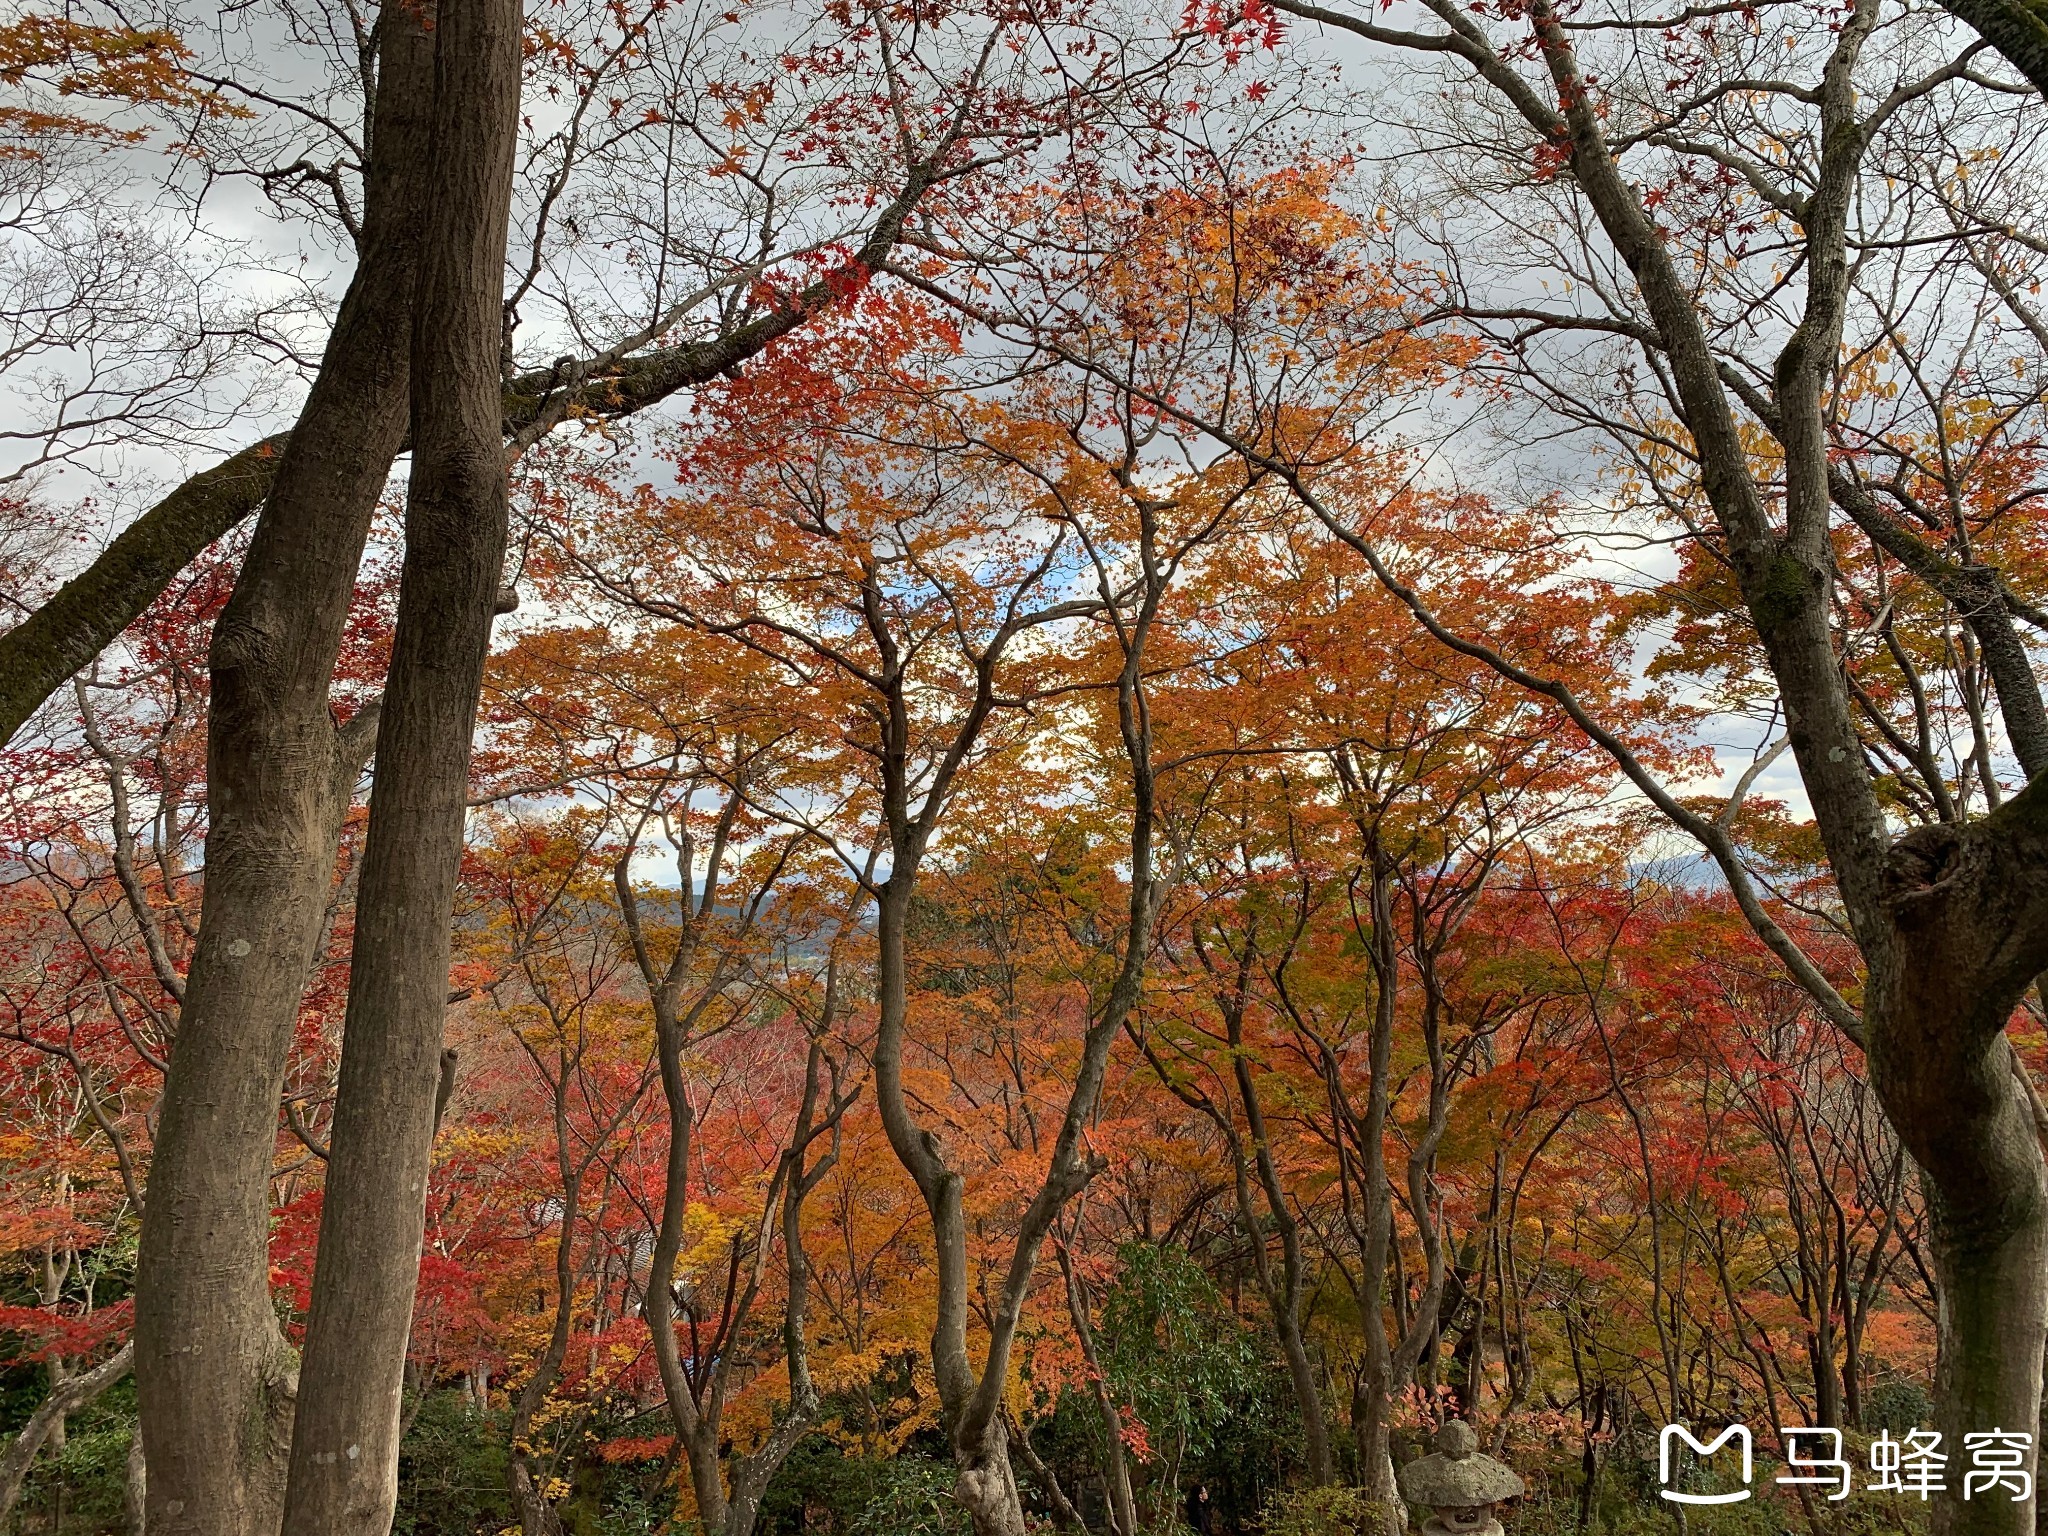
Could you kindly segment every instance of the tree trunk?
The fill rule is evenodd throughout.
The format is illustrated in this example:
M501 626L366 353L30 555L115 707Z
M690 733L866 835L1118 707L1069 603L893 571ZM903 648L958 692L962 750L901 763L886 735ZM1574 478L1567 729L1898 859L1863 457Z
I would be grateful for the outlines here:
M70 1375L61 1356L53 1356L48 1363L50 1389L47 1401L60 1399ZM60 1452L65 1448L67 1437L66 1415L60 1414L49 1427L47 1444L52 1453Z
M2048 0L1940 0L1944 8L1973 28L2007 59L2043 96L2048 96Z
M1272 1309L1297 1406L1302 1415L1304 1439L1303 1449L1311 1486L1327 1486L1336 1480L1319 1387L1302 1332L1297 1305L1276 1305Z
M1953 1455L1967 1431L2033 1431L2039 1420L2044 1339L2048 1341L2048 1200L2042 1156L2003 1038L2014 1007L2048 964L2048 789L2043 778L1977 822L1920 827L1895 840L1856 728L1830 618L1834 579L1826 397L1835 384L1849 276L1847 226L1869 130L1856 116L1855 68L1861 46L1879 24L1875 0L1856 0L1841 24L1816 97L1823 154L1802 219L1806 312L1771 364L1770 427L1783 449L1782 535L1764 501L1693 286L1609 145L1601 113L1553 0L1531 0L1526 10L1560 106L1513 89L1498 57L1461 34L1466 56L1535 126L1569 144L1571 176L1630 272L1654 326L1726 550L1785 707L1789 743L1868 976L1861 1025L1873 1088L1925 1178L1941 1306L1940 1424ZM2034 1527L2033 1501L1951 1496L1930 1511L1938 1536L2022 1536ZM1739 887L1740 866L1711 828L1665 796L1661 808L1710 848ZM2029 0L1954 0L1957 14L2037 15ZM1837 1020L1849 1010L1816 971L1794 959L1794 972ZM1446 22L1465 23L1447 0L1424 0ZM1751 917L1768 943L1776 929Z
M1112 1043L1136 1007L1165 886L1154 867L1156 788L1150 718L1142 687L1145 647L1167 585L1152 505L1136 497L1143 579L1137 612L1116 627L1124 658L1116 683L1119 731L1130 772L1129 917L1114 979L1098 1006L1094 1003L1046 1172L1021 1213L999 1290L987 1295L988 1347L978 1370L969 1355L971 1270L962 1173L947 1164L940 1139L915 1121L902 1077L909 1004L909 917L918 870L960 770L996 704L995 669L1011 638L1063 610L1056 604L1027 620L1016 616L1020 593L1011 598L1013 616L974 659L974 700L953 729L940 769L921 780L922 807L913 812L909 766L915 755L907 676L894 661L877 688L882 705L881 812L892 869L876 895L876 1031L871 1057L879 1115L891 1149L917 1186L931 1221L937 1296L930 1350L943 1421L957 1466L956 1499L970 1514L977 1536L1022 1536L1025 1524L1001 1413L1012 1348L1043 1244L1061 1212L1108 1163L1086 1145L1086 1129L1099 1100ZM870 578L862 600L872 616L887 610ZM876 626L886 653L900 656L896 640ZM1108 576L1097 566L1104 607L1112 602Z
M1977 1028L1953 995L1971 974L1942 964L1942 941L1898 947L1913 959L1871 969L1869 1063L1871 1079L1906 1147L1923 1170L1939 1299L1938 1424L1950 1453L1951 1497L1935 1509L1935 1529L2016 1536L2035 1527L2034 1501L1958 1497L1963 1434L1994 1429L2037 1431L2042 1416L2042 1361L2048 1333L2048 1179L2025 1090L2012 1076L2003 1033ZM1975 916L1951 912L1942 927L1966 927Z
M143 1536L146 1529L146 1504L147 1470L145 1443L138 1423L131 1437L125 1460L124 1491L124 1515L128 1536Z
M251 445L180 484L114 538L96 560L0 639L0 743L4 743L64 681L91 663L208 546L255 510L276 481L286 437L280 433Z
M1930 1190L1934 1266L1939 1283L1941 1351L1936 1386L1939 1425L1947 1445L1961 1450L1966 1434L1990 1428L2036 1432L2041 1420L2042 1392L2041 1351L2048 1338L2048 1310L2041 1277L2048 1272L2048 1219L2036 1188L2032 1198L1999 1222L1985 1222L1976 1214L1951 1213L1937 1191ZM1971 1509L1970 1531L2031 1531L2035 1525L2034 1498L2016 1504L2002 1497L1986 1502L1989 1515ZM1952 1452L1952 1467L1967 1465Z
M177 486L112 540L96 559L28 617L0 635L0 744L4 744L56 689L110 645L204 549L259 508L280 479L291 434L277 434L249 446ZM932 145L930 158L908 167L901 190L877 213L866 239L843 267L821 274L785 299L712 336L615 355L610 348L570 373L578 381L565 387L562 370L552 365L504 381L503 428L526 443L573 416L625 417L732 369L847 297L891 255L906 221L935 181L950 146ZM391 345L404 342L410 274L373 298L394 300L393 323L372 334ZM367 189L365 232L357 247L364 271L378 242L376 187ZM350 313L346 300L328 345L332 357ZM388 57L378 69L386 84L394 79ZM363 345L361 329L350 329L349 348ZM431 7L423 2L409 7L412 19ZM313 420L311 397L300 424ZM397 233L410 237L411 225L397 225Z
M575 1234L581 1211L582 1170L575 1166L569 1144L568 1103L572 1065L564 1051L551 1093L557 1174L562 1192L556 1234L554 1269L554 1315L548 1344L516 1399L509 1428L508 1486L523 1536L557 1536L562 1523L542 1478L535 1477L540 1465L529 1444L536 1416L558 1379L567 1353L574 1319L576 1289Z
M370 521L406 429L406 342L416 245L408 170L420 152L431 85L429 45L414 8L394 3L384 13L360 261L238 580L212 636L208 755L208 843L200 927L163 1094L141 1239L136 1286L136 1371L141 1420L150 1458L148 1525L161 1536L271 1536L278 1525L297 1365L279 1331L269 1285L270 1180L285 1065L324 917L339 831L376 717L337 732L329 715L329 686Z
M1552 0L1533 0L1530 12L1565 109L1575 178L1631 272L1659 330L1727 551L1786 708L1787 736L1868 974L1863 1025L1872 1086L1926 1178L1937 1272L1943 1290L1940 1425L1955 1451L1964 1432L2037 1426L2048 1311L2048 1197L2040 1148L2010 1069L2005 1027L2023 992L2048 964L2048 791L2041 780L1979 822L1921 827L1894 841L1855 725L1830 622L1833 577L1825 397L1839 351L1848 274L1846 224L1866 137L1855 116L1853 73L1861 45L1878 23L1875 4L1859 0L1842 25L1818 95L1823 152L1819 181L1804 216L1807 309L1772 365L1773 431L1784 449L1783 535L1767 513L1702 320L1659 232L1614 158ZM1944 1536L2020 1536L2034 1525L2032 1501L1951 1497L1933 1506L1933 1529Z
M1408 1528L1406 1504L1399 1494L1391 1452L1391 1438L1387 1412L1390 1396L1385 1375L1369 1367L1354 1378L1352 1401L1352 1427L1359 1464L1359 1483L1370 1501L1379 1508L1384 1536L1398 1536Z
M1829 1297L1823 1296L1818 1305L1819 1315L1809 1337L1810 1370L1815 1392L1815 1414L1813 1422L1817 1426L1842 1427L1844 1419L1840 1397L1840 1375L1834 1358L1833 1333L1829 1317Z
M463 844L471 738L506 541L507 505L500 413L503 272L520 93L521 10L518 0L444 0L437 10L432 158L424 175L425 223L412 328L412 437L414 452L399 610L357 910L353 965L324 1207L284 1528L290 1536L388 1532L396 1495L399 1409L423 1226L450 959L452 909Z
M1138 1536L1140 1528L1129 1470L1129 1461L1122 1439L1122 1420L1106 1384L1098 1376L1092 1385L1098 1411L1102 1418L1108 1443L1105 1451L1107 1492L1112 1526L1115 1536Z
M720 1451L723 1399L720 1379L701 1375L707 1363L695 1354L686 1366L681 1355L676 1329L675 1268L687 1234L689 1171L695 1109L685 1077L686 1030L676 1017L675 998L695 941L695 926L688 929L664 974L657 970L642 938L626 860L615 867L615 881L655 1014L657 1059L669 1122L662 1204L650 1258L643 1308L668 1410L696 1503L699 1524L706 1533L725 1531L730 1515ZM707 879L707 903L715 894L715 884Z
M1300 1322L1306 1282L1299 1225L1272 1157L1270 1139L1242 1029L1244 998L1242 992L1225 1006L1233 1073L1252 1142L1253 1161L1270 1219L1282 1240L1281 1274L1275 1277L1265 1250L1266 1238L1252 1207L1244 1156L1234 1158L1240 1219L1254 1251L1256 1269L1283 1352L1302 1424L1308 1480L1312 1486L1328 1486L1336 1478L1320 1391Z
M522 1456L515 1454L508 1465L508 1481L512 1500L522 1536L558 1536L562 1529L560 1518L544 1491L534 1480L531 1463Z
M975 1536L1028 1536L1019 1493L1008 1451L1007 1431L1000 1416L989 1423L977 1445L956 1447L957 1476L955 1498L969 1514Z
M2044 1355L2044 1389L2041 1415L2034 1441L2036 1457L2036 1471L2038 1476L2042 1459L2041 1452L2048 1443L2048 1355ZM2035 1530L2038 1536L2048 1536L2048 1499L2042 1498L2037 1490L2035 1501Z

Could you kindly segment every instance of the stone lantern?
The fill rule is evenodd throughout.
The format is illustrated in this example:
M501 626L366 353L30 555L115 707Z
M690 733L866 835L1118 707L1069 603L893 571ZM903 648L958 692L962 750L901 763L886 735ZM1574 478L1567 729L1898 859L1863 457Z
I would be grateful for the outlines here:
M1496 1503L1522 1494L1524 1481L1503 1463L1478 1451L1478 1438L1469 1424L1454 1418L1446 1422L1433 1439L1434 1453L1403 1467L1397 1476L1402 1495L1411 1502L1428 1508L1432 1512L1421 1528L1425 1536L1504 1536L1503 1528L1493 1514Z

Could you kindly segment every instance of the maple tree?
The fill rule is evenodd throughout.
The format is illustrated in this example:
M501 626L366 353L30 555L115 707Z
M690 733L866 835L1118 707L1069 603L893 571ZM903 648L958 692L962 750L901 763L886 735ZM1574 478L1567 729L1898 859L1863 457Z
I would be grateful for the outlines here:
M0 31L0 382L25 403L0 465L0 714L8 728L0 885L0 1512L31 1530L856 1533L1401 1529L1400 1470L1455 1416L1526 1475L1537 1528L1658 1527L1659 1426L1755 1423L1766 1468L1796 1428L1952 1437L2040 1425L2048 1330L2036 775L2048 750L2037 665L2048 332L2038 307L2041 102L2012 6L1793 5L1211 3L442 5L22 13ZM1756 1518L1832 1536L1866 1517L1763 1474ZM2012 1533L2036 1520L2031 1497L1930 1504L1937 1530Z

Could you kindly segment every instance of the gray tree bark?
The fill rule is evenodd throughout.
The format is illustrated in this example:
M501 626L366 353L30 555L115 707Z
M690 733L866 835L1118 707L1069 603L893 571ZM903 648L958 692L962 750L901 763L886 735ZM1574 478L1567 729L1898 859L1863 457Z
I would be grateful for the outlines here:
M124 1515L129 1536L144 1536L147 1526L146 1509L147 1467L145 1443L139 1421L132 1435L125 1461L124 1478Z
M162 1098L136 1280L136 1370L142 1429L149 1450L148 1525L162 1536L272 1536L279 1521L297 1361L280 1333L269 1287L270 1182L285 1064L322 924L342 819L373 735L374 713L338 731L329 716L330 684L367 531L406 426L408 326L416 231L409 172L427 127L431 53L416 7L392 3L383 16L361 256L297 427L283 449L249 555L211 641L207 865L200 928Z
M0 729L10 732L78 665L110 641L187 561L261 503L262 514L235 593L215 630L209 748L209 845L202 918L162 1105L137 1274L137 1384L150 1460L150 1525L170 1536L188 1530L273 1536L281 1515L299 1363L279 1331L268 1283L270 1180L285 1059L321 928L342 817L378 733L375 709L337 731L328 709L330 681L371 515L407 436L413 288L421 217L413 171L432 126L433 44L419 4L389 5L381 25L358 266L297 425L175 490L31 620L0 636ZM829 273L786 302L710 339L600 357L562 377L551 369L498 384L495 319L490 362L494 466L505 434L522 444L571 411L626 415L741 362L838 300L844 277ZM936 174L936 163L913 167L853 260L868 269L881 263Z
M2048 97L2048 4L2041 0L1941 0L1944 8L1973 28L2006 58L2042 94Z
M200 935L187 979L180 1040L167 1081L137 1277L138 1388L151 1459L151 1524L172 1536L187 1529L272 1535L280 1518L299 1365L278 1330L268 1286L269 1179L286 1054L318 936L348 794L377 738L374 711L336 732L328 712L329 683L370 517L407 434L411 298L420 218L405 173L430 130L433 49L416 4L390 6L381 46L359 265L297 427L170 496L61 594L49 622L0 634L0 676L21 684L0 701L0 728L11 730L67 675L65 669L113 639L183 564L262 501L263 513L235 595L216 628L209 744L209 856ZM783 304L715 337L602 361L564 381L549 370L504 385L493 427L522 443L570 411L627 415L749 358L840 298L844 276L828 274ZM919 165L876 220L854 263L879 266L937 171ZM187 504L193 495L225 498L202 516Z
M92 564L0 639L0 741L6 741L64 681L92 662L205 548L257 509L275 482L287 437L281 434L255 443L183 482L116 537Z
M288 1536L384 1536L395 1508L400 1409L440 1073L453 903L465 832L470 745L507 537L506 465L500 418L503 276L520 97L520 0L441 0L434 17L434 99L430 153L421 178L422 233L410 335L413 458L398 616L358 900L349 1000L283 1527Z

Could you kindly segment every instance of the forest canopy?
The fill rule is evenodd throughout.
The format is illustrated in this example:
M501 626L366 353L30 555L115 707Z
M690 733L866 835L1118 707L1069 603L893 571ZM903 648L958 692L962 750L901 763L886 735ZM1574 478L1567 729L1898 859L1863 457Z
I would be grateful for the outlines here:
M2048 1320L2048 313L2048 9L2038 0L731 0L269 0L79 4L0 17L0 1527L142 1536L975 1536L1456 1532L2034 1536Z

